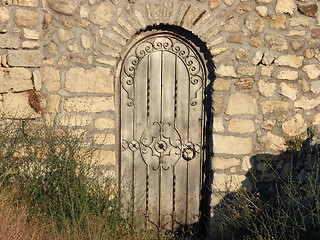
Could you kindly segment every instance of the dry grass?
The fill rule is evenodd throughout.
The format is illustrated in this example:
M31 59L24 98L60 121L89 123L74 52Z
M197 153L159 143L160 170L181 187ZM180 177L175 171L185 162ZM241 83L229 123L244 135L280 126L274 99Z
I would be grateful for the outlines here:
M6 194L0 193L0 240L42 240L46 239L44 233L44 229L40 225L40 224L28 221L28 217L26 209L26 206L19 205L12 200L12 194Z

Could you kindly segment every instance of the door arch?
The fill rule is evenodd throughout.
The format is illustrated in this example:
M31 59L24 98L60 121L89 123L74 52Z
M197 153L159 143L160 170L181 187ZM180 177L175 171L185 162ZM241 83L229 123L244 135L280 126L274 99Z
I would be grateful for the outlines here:
M144 219L149 228L156 228L159 232L176 230L181 227L197 223L200 218L200 209L202 178L202 168L204 160L204 98L208 72L202 55L192 42L175 33L169 31L155 30L149 32L141 33L136 41L127 52L122 62L119 79L120 95L120 134L119 139L121 148L119 152L119 177L122 201L133 206L133 219L136 223Z

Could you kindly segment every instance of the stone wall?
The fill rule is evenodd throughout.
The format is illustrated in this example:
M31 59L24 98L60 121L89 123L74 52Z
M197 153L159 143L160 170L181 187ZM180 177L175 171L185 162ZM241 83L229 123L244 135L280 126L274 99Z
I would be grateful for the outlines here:
M0 54L1 58L0 79L0 108L10 117L44 118L50 123L82 129L90 129L88 140L100 147L99 153L104 160L104 164L116 166L117 132L116 123L118 118L116 94L116 81L126 47L136 33L148 27L163 24L178 26L191 32L204 42L211 53L216 75L213 85L213 147L212 168L214 172L213 191L222 193L228 190L235 190L246 178L246 173L251 167L250 157L263 153L277 154L284 149L285 139L300 135L305 136L307 127L320 122L319 106L320 102L320 55L319 51L320 39L320 15L318 10L319 0L167 0L161 1L145 0L0 0ZM212 197L212 205L218 200Z

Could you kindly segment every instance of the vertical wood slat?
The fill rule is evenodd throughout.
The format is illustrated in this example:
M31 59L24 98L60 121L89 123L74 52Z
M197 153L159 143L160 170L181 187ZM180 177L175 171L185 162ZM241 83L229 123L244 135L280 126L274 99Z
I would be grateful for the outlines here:
M149 75L150 81L150 100L149 98L150 105L149 127L155 130L150 133L149 138L156 137L159 133L159 125L161 118L161 66L162 54L160 51L154 53L150 55L150 71ZM150 221L155 225L159 227L160 219L160 193L161 175L159 170L153 168L158 167L159 163L159 158L154 156L154 164L149 166L149 197L148 201L149 217ZM152 149L152 154L156 154L154 149Z
M192 225L198 221L200 216L199 211L201 191L201 162L202 158L201 153L195 153L195 158L188 162L188 174L187 172L188 180L188 193L187 204L188 208L187 222L188 225ZM189 139L191 143L193 143L195 148L198 148L194 145L202 143L202 119L203 115L202 100L202 87L199 93L199 88L198 84L195 85L191 84L191 78L189 83L190 89L189 119ZM202 71L202 69L199 70ZM197 96L197 98L194 97Z
M135 121L134 138L138 143L140 140L140 138L143 133L144 129L146 129L148 125L147 118L147 101L148 69L148 58L143 58L139 64L136 70L135 81L136 96L135 113ZM147 202L146 195L147 166L142 157L139 148L134 154L135 161L134 170L134 213L135 217L134 218L136 225L140 225L144 219L146 212L146 200Z
M133 183L132 185L133 177L133 161L134 161L132 152L129 148L129 143L133 137L132 132L133 134L133 123L131 119L133 118L133 108L128 106L127 97L127 92L121 87L121 111L122 109L121 118L121 126L127 126L121 131L121 135L120 140L123 141L119 144L124 144L125 150L121 148L121 171L120 175L121 187L121 200L124 207L124 211L128 212L132 212L132 209L130 209L133 203Z
M162 79L163 77L162 86L162 118L166 128L170 128L170 131L165 131L164 135L171 133L172 135L172 128L174 121L174 113L175 109L174 105L175 87L175 55L167 52L163 52ZM172 222L173 200L173 166L168 165L170 166L170 168L162 171L161 196L160 202L161 208L161 228L165 230L172 230ZM173 161L173 156L163 157L164 161ZM175 154L172 152L164 152L167 154ZM170 144L168 144L168 148L170 149ZM171 137L169 135L163 137ZM166 124L168 122L170 126Z
M175 127L179 130L183 145L187 142L188 136L188 94L186 94L188 83L189 78L188 73L182 61L177 57L176 60L176 73L177 97L176 110ZM176 176L175 211L176 220L175 224L175 228L179 227L186 224L186 213L187 208L186 204L187 194L187 162L181 157L175 167Z

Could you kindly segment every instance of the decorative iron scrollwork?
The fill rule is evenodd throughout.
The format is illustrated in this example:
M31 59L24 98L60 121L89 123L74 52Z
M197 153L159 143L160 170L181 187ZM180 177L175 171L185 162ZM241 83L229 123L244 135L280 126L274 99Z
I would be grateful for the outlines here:
M135 72L139 63L144 57L157 51L166 51L171 52L179 57L182 61L188 70L190 75L190 81L193 87L195 88L191 89L190 96L193 100L197 98L197 92L202 88L203 76L203 71L201 65L198 58L193 50L187 45L177 38L173 36L156 35L153 37L151 37L140 42L133 52L134 54L128 57L127 58L123 65L123 76L121 82L122 87L127 94L128 101L126 106L131 107L134 105L133 89Z
M129 149L134 152L138 150L139 148L139 142L135 140L132 140L129 144Z
M146 128L141 137L140 143L141 149L141 155L145 162L149 165L155 170L157 170L161 167L166 170L173 166L180 159L181 155L181 151L182 147L180 134L178 132L170 123L154 122L152 126Z
M182 156L186 161L190 161L194 159L196 155L196 152L193 144L189 142L187 143L186 143L184 147L182 152Z

